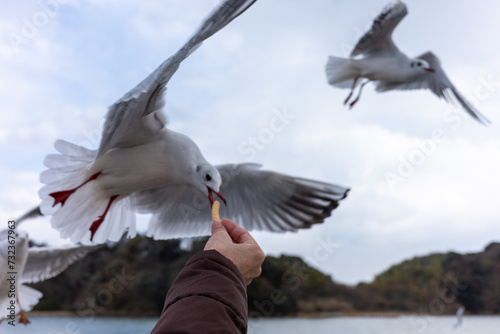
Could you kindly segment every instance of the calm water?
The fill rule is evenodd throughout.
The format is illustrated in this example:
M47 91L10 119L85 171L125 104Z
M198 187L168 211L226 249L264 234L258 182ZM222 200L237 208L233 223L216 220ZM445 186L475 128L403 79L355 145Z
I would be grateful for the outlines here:
M462 326L454 329L455 317L419 317L403 316L391 318L371 317L342 317L322 319L298 319L294 318L278 319L252 319L249 324L249 333L270 334L282 333L291 334L313 333L318 334L403 334L423 333L428 334L444 334L448 333L459 334L500 334L500 316L465 316ZM157 319L145 318L136 319L116 318L99 318L91 319L79 317L54 317L30 316L31 324L27 326L17 324L13 327L4 322L0 326L0 333L57 334L136 334L149 333L154 326Z

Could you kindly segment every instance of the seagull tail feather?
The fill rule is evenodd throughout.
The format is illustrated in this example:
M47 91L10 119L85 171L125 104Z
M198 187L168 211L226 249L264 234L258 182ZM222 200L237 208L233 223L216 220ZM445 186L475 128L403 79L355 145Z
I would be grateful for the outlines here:
M40 298L42 298L43 294L39 291L23 284L19 284L19 298L20 306L23 311L28 312L32 310L35 305L39 302Z
M335 87L344 88L351 88L352 86L353 80L358 74L356 70L351 66L351 60L349 59L331 56L330 56L326 65L325 70L326 75L328 83L329 84Z
M99 174L91 175L90 168L94 162L97 152L63 140L55 141L55 148L62 154L55 154L47 155L44 164L49 168L40 174L40 181L46 185L39 190L39 195L41 199L40 210L44 215L51 215L51 226L57 230L62 238L69 238L74 242L79 242L83 244L100 243L107 241L118 241L123 235L124 231L128 231L128 237L132 237L136 234L132 200L130 196L120 196L109 208L99 228L92 239L89 229L93 222L98 219L105 211L110 199L100 188L96 180ZM58 193L70 193L61 200L53 195Z

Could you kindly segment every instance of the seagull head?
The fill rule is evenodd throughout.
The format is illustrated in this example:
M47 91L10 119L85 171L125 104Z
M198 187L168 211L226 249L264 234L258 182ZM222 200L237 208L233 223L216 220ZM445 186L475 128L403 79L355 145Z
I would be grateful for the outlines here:
M19 230L21 231L17 231L16 235L17 239L21 242L24 242L28 240L28 233L25 231L23 230Z
M219 191L222 180L221 176L217 168L205 162L197 166L196 171L198 184L202 184L201 191L205 193L207 196L211 206L212 206L214 201L213 194L217 195L226 205L226 200L220 191Z
M435 71L429 64L426 60L415 58L417 59L413 59L410 63L410 67L415 71L420 73L425 72L429 72L434 73Z

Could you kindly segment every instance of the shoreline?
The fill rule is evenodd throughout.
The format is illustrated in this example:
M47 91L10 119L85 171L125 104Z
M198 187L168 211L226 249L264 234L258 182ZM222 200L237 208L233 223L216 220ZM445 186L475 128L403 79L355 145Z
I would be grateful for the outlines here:
M390 311L384 312L378 311L368 311L364 312L360 311L354 311L352 312L329 312L307 313L299 313L291 315L278 316L274 317L249 317L249 319L276 319L291 318L314 319L339 318L342 317L363 317L386 318L394 318L408 316L430 316L423 314L418 314L414 312L398 312ZM44 317L83 317L72 311L34 311L27 313L28 317L32 316L37 317L37 316ZM122 317L145 318L159 318L160 314L156 315L152 314L134 315L119 313L110 313L108 314L102 314L94 316L97 318L102 318L111 317L118 318ZM468 314L475 316L500 316L500 314ZM432 315L437 317L442 316L454 316L454 314L441 314L437 315Z
M79 315L74 311L67 311L63 310L53 311L39 311L35 310L27 313L28 317L32 316L37 317L37 316L54 317L62 317L89 318L88 316ZM138 314L134 315L122 313L114 313L110 312L105 314L97 314L91 317L90 318L104 318L108 317L119 318L125 318L129 317L138 318L159 318L160 314L157 315L153 314Z

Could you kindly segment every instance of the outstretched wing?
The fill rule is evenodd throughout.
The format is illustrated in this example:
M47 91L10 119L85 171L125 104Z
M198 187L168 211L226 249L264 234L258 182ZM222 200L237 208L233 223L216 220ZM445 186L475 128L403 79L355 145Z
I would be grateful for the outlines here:
M306 179L293 177L274 172L261 170L258 164L229 164L217 166L223 180L220 190L227 201L227 206L220 206L220 216L233 220L247 230L264 230L277 232L294 231L300 228L308 228L315 224L323 222L338 205L340 200L346 197L349 189L340 186ZM148 229L148 235L156 239L165 239L206 235L210 234L211 221L210 208L207 198L192 186L171 186L136 193L135 199L140 211L154 213Z
M418 58L427 61L434 72L427 72L410 81L404 82L387 82L379 81L376 86L376 90L380 92L397 89L400 90L425 89L430 89L434 94L450 103L454 104L458 103L471 117L486 125L492 123L468 101L465 98L455 87L449 79L443 69L437 56L431 52L427 52L417 57Z
M251 6L257 0L227 0L218 7L204 22L198 30L184 46L164 62L138 85L110 107L106 117L102 138L97 157L99 157L110 149L128 147L147 143L156 139L160 131L166 124L166 118L162 110L164 103L165 86L177 69L182 61L198 48L204 40L208 38L221 29Z
M392 33L396 26L407 14L407 7L402 1L396 1L386 6L374 21L370 30L358 41L350 56L353 57L360 55L378 53L387 53L399 52L392 39Z
M102 247L104 245L89 246L74 245L70 246L58 248L40 247L29 248L27 263L21 276L21 283L32 283L42 281L57 275L66 269L69 265L82 258L90 252Z

